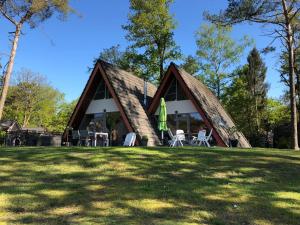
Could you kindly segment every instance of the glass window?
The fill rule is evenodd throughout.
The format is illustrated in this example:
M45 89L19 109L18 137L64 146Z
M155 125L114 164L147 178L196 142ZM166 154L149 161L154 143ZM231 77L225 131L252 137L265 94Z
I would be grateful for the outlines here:
M109 133L110 144L114 146L117 146L122 145L125 139L127 133L127 129L122 119L120 112L104 112L102 113L90 114L86 114L83 118L80 125L80 130L86 130L94 132L105 132Z
M178 80L174 79L173 79L169 87L169 88L166 93L165 98L166 101L175 101L176 99L176 91L177 87L176 89L177 84L176 84L177 82L176 81Z
M84 116L79 127L79 130L86 130L90 122L94 119L94 115L92 114L88 114L84 115Z
M175 116L177 115L173 114L169 114L168 116L167 114L167 124L168 128L172 131L173 134L175 134L177 128L176 127L176 121Z
M108 99L112 97L111 96L107 87L103 79L102 78L97 88L93 99L96 100L104 99Z
M204 123L202 118L199 113L190 113L190 132L193 134L197 134L199 132L200 128L200 127L204 127Z
M111 113L107 113L107 128L108 128L110 133L110 137L111 145L114 146L122 145L125 139L127 132L127 130L121 116L120 112L109 112Z
M180 85L177 85L177 100L187 100L187 99L184 92L183 91L183 90Z
M187 99L183 91L183 90L176 79L173 79L165 95L165 100L168 101L182 100L186 100Z

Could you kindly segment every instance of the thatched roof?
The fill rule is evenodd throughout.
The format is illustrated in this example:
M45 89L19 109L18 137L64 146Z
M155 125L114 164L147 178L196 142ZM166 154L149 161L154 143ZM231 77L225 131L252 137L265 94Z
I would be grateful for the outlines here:
M159 144L159 139L154 130L143 106L144 90L144 80L130 73L120 69L114 66L103 61L101 61L102 68L104 69L110 82L114 89L131 125L134 130L140 137L144 136L148 136L148 145L153 146ZM147 90L148 102L152 99L157 89L153 84L149 83L147 85Z
M185 70L177 68L177 69L184 81L191 91L191 92L197 100L201 106L207 117L210 121L215 129L216 129L218 133L225 143L228 143L229 139L229 134L228 129L234 127L235 125L231 117L224 108L220 102L214 94L200 81L191 75L186 72ZM236 132L234 135L239 141L240 146L244 148L250 148L251 146L245 137L242 132Z

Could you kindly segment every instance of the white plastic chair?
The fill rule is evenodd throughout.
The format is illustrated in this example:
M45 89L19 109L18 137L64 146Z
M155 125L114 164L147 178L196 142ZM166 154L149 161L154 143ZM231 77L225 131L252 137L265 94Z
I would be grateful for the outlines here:
M209 134L210 135L206 136L206 130L200 130L198 133L197 137L194 137L195 144L196 143L198 143L199 147L200 145L201 147L202 143L208 147L210 147L209 140L211 138L212 132L213 130L211 129Z
M176 134L175 137L172 133L170 129L169 128L168 132L171 139L169 142L170 146L170 147L174 147L174 146L178 145L178 142L182 147L183 145L182 141L185 141L185 137L184 132L183 130L176 130Z
M179 141L182 142L180 141L185 141L186 140L185 137L184 130L176 130L176 135Z
M123 144L123 146L128 146L128 147L136 145L135 144L136 138L136 134L133 132L129 133L126 135L126 136L125 140Z

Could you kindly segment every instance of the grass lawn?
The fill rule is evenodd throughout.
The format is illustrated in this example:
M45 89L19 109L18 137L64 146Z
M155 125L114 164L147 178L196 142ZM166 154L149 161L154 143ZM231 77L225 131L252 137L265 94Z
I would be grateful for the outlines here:
M84 148L0 148L0 224L85 224L116 224L120 225L133 224L158 224L167 225L208 224L220 225L231 224L245 225L256 224L268 224L285 225L300 224L300 152L255 149L251 150L230 149L184 148L175 149L163 148L104 148L100 149Z

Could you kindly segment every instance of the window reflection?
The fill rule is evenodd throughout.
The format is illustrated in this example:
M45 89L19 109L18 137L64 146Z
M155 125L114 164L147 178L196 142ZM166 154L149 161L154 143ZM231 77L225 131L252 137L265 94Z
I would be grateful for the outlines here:
M176 79L173 79L165 95L165 100L168 101L174 101L185 100L187 99L181 87Z
M178 129L184 130L187 139L190 140L194 137L192 136L197 136L199 130L206 127L204 122L200 114L196 112L192 113L178 114L168 114L167 117L167 124L169 129L171 129L172 133L175 134ZM208 128L207 130L207 134L209 132ZM214 144L214 141L210 142Z
M109 137L111 145L115 146L120 145L122 145L126 135L127 131L125 125L122 120L120 112L105 112L101 113L91 114L86 114L82 120L79 129L82 130L87 130L93 132L102 132L109 133Z

